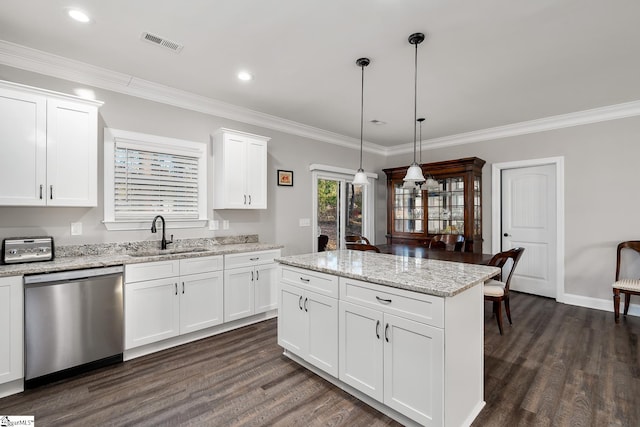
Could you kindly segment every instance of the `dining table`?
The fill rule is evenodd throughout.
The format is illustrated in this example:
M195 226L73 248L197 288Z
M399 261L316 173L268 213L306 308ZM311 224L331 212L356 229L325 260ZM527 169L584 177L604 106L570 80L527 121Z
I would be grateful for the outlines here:
M448 251L441 249L437 249L419 246L400 244L382 244L380 245L375 245L380 251L380 253L429 259L475 264L482 265L486 265L493 258L493 254L469 252L464 252Z

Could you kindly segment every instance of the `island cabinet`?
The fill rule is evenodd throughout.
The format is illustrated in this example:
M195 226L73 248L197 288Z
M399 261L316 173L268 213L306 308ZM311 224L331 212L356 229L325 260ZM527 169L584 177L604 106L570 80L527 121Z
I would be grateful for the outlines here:
M403 179L409 166L384 169L387 179L387 244L396 243L423 246L427 246L432 237L439 235L463 235L465 240L465 251L482 252L482 169L485 161L476 157L430 163L421 165L425 177L431 176L438 184L428 189L415 186L406 189Z
M366 394L423 425L443 426L444 362L444 331L443 327L444 303L442 298L389 289L381 286L350 279L340 278L339 332L339 379Z
M196 331L223 323L223 257L219 255L215 256L132 264L125 265L125 350L157 342L180 335Z
M215 133L214 148L214 209L267 209L267 143L270 138L222 128Z
M225 322L236 320L272 310L277 308L277 265L274 261L280 254L280 249L224 255L224 318Z
M469 426L484 406L483 337L483 302L482 283L501 271L494 267L422 259L359 251L342 250L278 258L281 264L278 330L278 342L284 349L285 355L406 426L454 427Z
M97 206L98 182L97 178L98 122L98 109L101 102L76 97L7 82L0 81L0 176L0 205L9 206L75 206L90 207Z
M338 281L337 277L321 273L290 267L281 268L280 283L278 329L278 341L279 345L293 352L308 362L334 377L338 377Z
M23 276L0 277L0 398L22 391L23 364Z

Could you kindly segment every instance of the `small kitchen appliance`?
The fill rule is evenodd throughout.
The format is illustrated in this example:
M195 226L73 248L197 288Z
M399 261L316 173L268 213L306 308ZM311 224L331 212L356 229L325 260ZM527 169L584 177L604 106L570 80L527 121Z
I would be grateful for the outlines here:
M4 239L2 245L2 257L1 262L4 264L10 264L31 262L38 261L50 261L54 259L54 243L52 237L49 236L45 237L11 238Z

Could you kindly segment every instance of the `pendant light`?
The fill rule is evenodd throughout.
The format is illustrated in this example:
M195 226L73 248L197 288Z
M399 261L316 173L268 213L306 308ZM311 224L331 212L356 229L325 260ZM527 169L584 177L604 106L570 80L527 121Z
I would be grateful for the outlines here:
M425 35L422 33L415 33L410 35L408 39L409 43L415 45L415 67L414 82L415 86L414 95L414 118L413 122L414 126L414 158L413 162L408 169L406 174L403 180L407 185L411 184L418 185L425 181L420 165L416 161L416 147L417 143L416 138L417 104L417 52L418 44L425 40Z
M420 190L431 192L439 190L439 185L438 181L433 178L431 174L427 170L426 180L420 186ZM419 134L420 148L419 147L420 153L420 164L422 164L422 124L425 120L425 118L418 118L417 120L419 124L419 128L420 130Z
M363 169L362 165L363 149L363 116L364 94L364 67L368 66L371 61L367 58L358 58L356 64L361 68L362 72L361 85L361 113L360 140L360 166L357 172L354 177L353 185L368 185L369 183L367 176Z

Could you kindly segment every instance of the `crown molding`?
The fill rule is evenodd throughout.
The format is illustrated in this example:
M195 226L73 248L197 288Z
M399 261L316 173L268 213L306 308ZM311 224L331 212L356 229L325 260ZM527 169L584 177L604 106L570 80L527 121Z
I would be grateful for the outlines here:
M149 81L38 50L0 40L0 64L80 83L120 93L203 113L320 141L356 150L360 149L360 140L242 107ZM386 156L388 148L369 142L363 142L363 151Z
M480 142L552 130L601 122L636 116L640 116L640 100L560 115L533 120L448 136L430 139L422 141L422 149L433 149ZM413 152L413 143L407 143L391 147L388 151L388 155L404 154Z
M88 64L5 41L0 40L0 64L80 83L149 100L282 132L356 150L360 149L359 139L349 137L217 100ZM640 100L501 126L431 139L422 141L422 149L433 149L473 143L588 124L640 115ZM389 147L382 146L371 142L363 142L363 151L384 156L413 153L413 142Z

